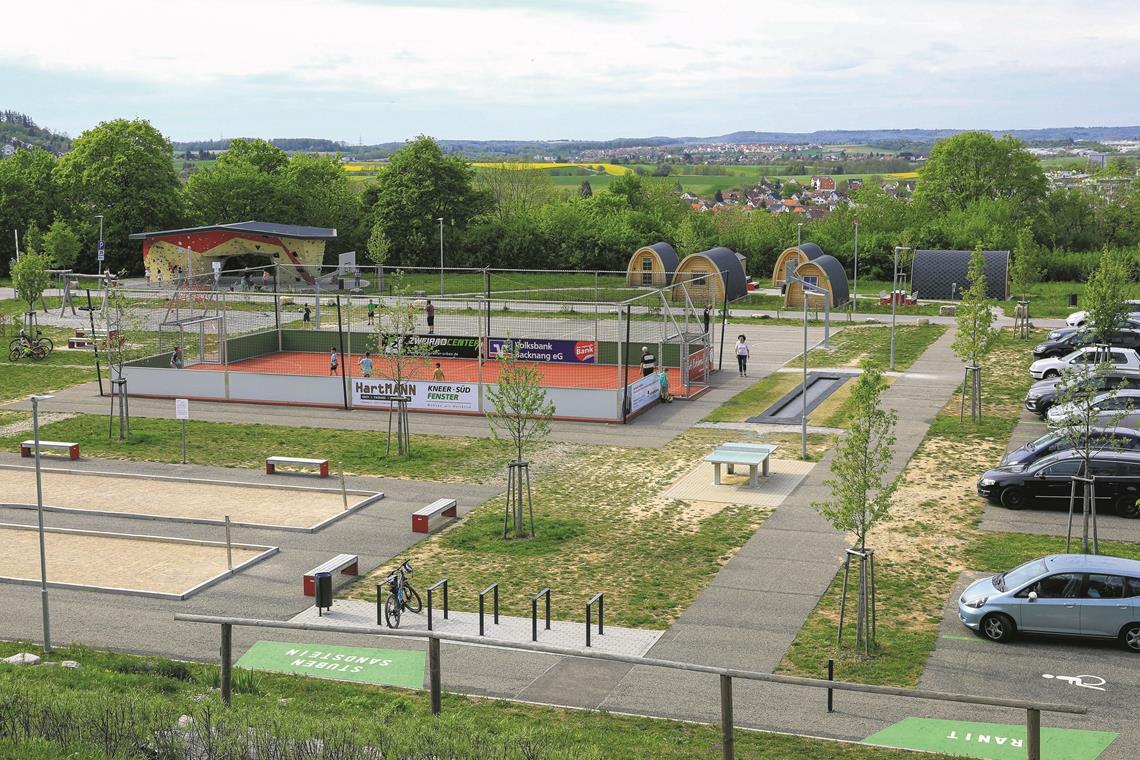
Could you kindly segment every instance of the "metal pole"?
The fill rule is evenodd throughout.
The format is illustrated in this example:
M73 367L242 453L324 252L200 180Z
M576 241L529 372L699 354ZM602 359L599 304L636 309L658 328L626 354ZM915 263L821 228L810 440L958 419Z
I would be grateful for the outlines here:
M833 712L833 690L829 688L827 691L827 712L829 713ZM834 659L828 659L828 681L834 681Z
M232 652L232 625L224 623L221 626L221 644L220 648L221 662L220 684L221 698L224 705L228 707L231 701L232 666L231 662Z
M440 296L444 296L444 239L443 241L444 230L443 225L444 219L441 217L436 220L439 222L440 238Z
M345 353L345 335L343 325L341 309L341 297L339 294L336 299L338 334L338 340L340 356L340 371L342 383L343 404L346 410L351 409L349 389L349 382L347 376L347 368L348 358Z
M38 397L32 395L35 457L38 521L41 585L41 596L44 649L45 654L51 652L50 624L46 561L45 535L43 505L39 426L38 419Z
M228 570L233 571L232 554L231 529L231 521L229 515L225 515L224 519L225 525L225 531L227 551L227 556Z
M897 302L898 258L900 247L896 246L894 249L894 261L892 285L891 298L891 321L889 370L895 371L895 342L896 320Z
M801 283L801 289L803 300L803 374L801 394L801 458L807 460L807 444L806 440L807 432L807 401L806 388L808 369L808 329L807 296L806 286Z
M721 726L722 736L722 759L727 760L733 760L735 756L733 718L732 687L732 680L730 676L719 675L720 689Z
M86 294L90 328L91 330L91 339L94 351L100 398L104 395L102 380L98 346L98 340L95 331L93 315L93 307L91 298L90 289L86 289Z
M182 453L181 464L187 464L187 438L186 419L180 420L181 426L181 451Z
M99 220L99 251L101 255L103 251L103 224L104 216L101 214L96 216ZM102 256L97 253L97 275L101 276L102 272Z
M348 503L344 472L343 461L339 461L340 483L342 492L343 508L346 512L348 508Z
M852 318L857 310L857 295L858 273L858 244L859 222L856 218L854 222L854 266L853 287L852 306L851 310Z
M440 639L432 637L429 641L429 646L428 650L431 710L433 715L439 715L441 711L441 680L440 657Z
M801 245L802 239L802 229L803 223L797 223L797 246Z

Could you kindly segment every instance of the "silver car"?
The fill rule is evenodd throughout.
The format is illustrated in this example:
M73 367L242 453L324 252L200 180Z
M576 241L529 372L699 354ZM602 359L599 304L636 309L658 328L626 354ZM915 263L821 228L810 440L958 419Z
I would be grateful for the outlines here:
M1112 639L1119 639L1125 649L1140 654L1140 561L1095 555L1061 554L1033 560L1007 572L977 581L964 590L958 601L959 618L964 625L993 641L1007 641L1019 632Z

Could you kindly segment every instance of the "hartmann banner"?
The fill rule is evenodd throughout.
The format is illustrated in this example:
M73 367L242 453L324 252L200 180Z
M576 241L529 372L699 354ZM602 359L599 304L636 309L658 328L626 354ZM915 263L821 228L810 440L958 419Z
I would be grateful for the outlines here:
M493 338L489 341L491 358L513 352L520 361L574 363L596 363L598 351L596 341L575 341L552 339L509 339Z
M372 378L352 378L352 407L371 407L387 409L394 403L392 396L403 395L409 397L408 409L415 410L479 411L478 385L474 383L456 383L417 380L398 383L389 380Z

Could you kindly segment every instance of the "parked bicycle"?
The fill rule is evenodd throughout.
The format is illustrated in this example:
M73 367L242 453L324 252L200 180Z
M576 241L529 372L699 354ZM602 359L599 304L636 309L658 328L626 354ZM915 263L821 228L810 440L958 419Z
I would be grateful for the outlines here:
M385 620L389 628L398 628L402 612L406 610L417 614L422 611L422 601L418 593L412 586L407 578L414 570L408 561L404 561L385 581L388 587L388 592L385 602Z
M22 329L19 336L10 343L9 350L9 360L13 362L26 358L36 361L44 360L52 348L49 340L38 338L29 338Z

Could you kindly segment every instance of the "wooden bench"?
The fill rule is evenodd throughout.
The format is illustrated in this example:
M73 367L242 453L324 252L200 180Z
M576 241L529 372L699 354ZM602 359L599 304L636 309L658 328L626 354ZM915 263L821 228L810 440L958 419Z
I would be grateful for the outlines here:
M440 515L457 518L457 501L453 499L440 499L413 513L412 518L412 531L419 533L429 533L429 520L434 517Z
M266 459L265 468L266 474L275 474L277 466L281 465L299 467L310 467L319 468L319 476L326 479L329 475L328 459L305 458L278 456L273 456Z
M358 562L358 555L346 554L339 554L304 574L303 579L303 587L305 596L315 596L315 577L318 573L325 572L333 573L338 572L348 575L359 575Z
M67 450L71 460L77 460L80 456L80 447L78 443L74 442L68 442L40 440L39 445L41 452L45 449ZM33 456L36 443L34 440L25 440L20 445L20 450L21 456L26 458Z
M765 453L770 457L773 452L779 448L775 445L750 443L742 442L731 442L717 446L717 451L739 451L761 453ZM762 473L764 477L769 477L769 460L766 458L762 463ZM734 463L728 463L728 474L734 474Z

